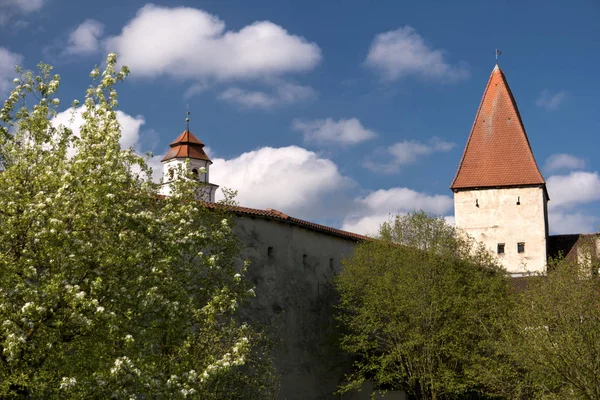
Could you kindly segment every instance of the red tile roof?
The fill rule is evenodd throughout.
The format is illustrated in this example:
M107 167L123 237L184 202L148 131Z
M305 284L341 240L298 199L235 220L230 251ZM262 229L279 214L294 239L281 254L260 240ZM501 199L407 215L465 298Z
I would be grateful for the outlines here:
M492 72L487 85L456 175L451 186L452 190L493 187L541 185L545 187L545 182L538 168L514 98L503 72L496 66Z
M206 146L190 132L186 129L183 133L176 138L170 145L171 148L162 160L163 162L174 158L187 158L204 160L211 162L211 161L202 148Z
M269 208L265 210L238 206L224 206L227 211L230 211L238 215L254 217L260 217L268 219L277 220L319 232L334 236L359 242L367 240L372 240L372 238L358 234L338 229L289 216L277 210ZM208 202L204 204L210 208L216 208L221 206L217 203L212 203Z

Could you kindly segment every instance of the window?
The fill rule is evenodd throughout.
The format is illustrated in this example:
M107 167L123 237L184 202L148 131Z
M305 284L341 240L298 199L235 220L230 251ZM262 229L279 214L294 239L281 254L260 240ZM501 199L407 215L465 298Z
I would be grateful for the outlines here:
M268 255L269 258L273 258L274 256L274 248L271 246L269 246L267 251Z
M192 168L192 173L196 179L198 178L199 174L198 170L194 168L193 170Z
M525 251L525 243L523 242L519 242L517 245L518 254L519 253L524 253Z
M498 243L497 248L497 253L500 254L504 254L505 252L505 244L503 243Z

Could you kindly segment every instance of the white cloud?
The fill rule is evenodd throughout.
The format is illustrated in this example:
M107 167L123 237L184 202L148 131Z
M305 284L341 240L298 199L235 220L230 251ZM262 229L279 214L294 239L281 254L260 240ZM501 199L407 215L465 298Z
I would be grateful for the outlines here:
M99 49L99 40L103 33L104 27L101 23L92 19L87 19L82 23L70 34L67 46L65 49L65 54L86 55L96 53Z
M42 8L46 0L0 0L0 8L11 8L19 11L23 13L28 13L36 11Z
M345 218L343 222L342 229L363 234L373 235L377 233L381 224L398 214L403 214L417 210L421 210L436 215L444 215L451 211L453 207L453 200L450 196L444 195L432 195L403 187L398 187L385 190L378 190L356 200L357 205L356 211Z
M305 218L314 218L316 213L313 209L321 207L321 203L328 196L337 195L340 191L353 185L352 179L342 176L335 163L330 160L321 158L315 153L296 146L290 146L281 148L264 147L256 150L244 153L235 158L227 160L221 158L213 159L213 164L210 169L210 181L221 186L239 191L236 200L243 206L261 208L274 208L288 214Z
M541 108L545 109L549 111L553 111L557 110L560 106L567 98L567 93L564 91L552 92L545 89L540 94L536 101L536 105Z
M565 208L600 200L600 175L596 172L575 171L577 172L572 172L568 175L558 175L550 176L547 180L547 186L550 198L549 207L554 208L560 207Z
M131 68L133 75L149 77L167 76L179 79L196 79L213 78L219 80L228 80L250 78L261 78L311 70L321 61L321 50L315 43L311 43L302 37L288 33L285 29L269 21L257 21L237 31L225 31L225 23L217 17L199 9L184 7L167 8L149 4L140 9L134 18L125 25L120 34L105 41L105 50L116 52L120 57L120 61Z
M23 60L23 56L19 54L14 53L3 47L0 47L0 95L6 94L13 86L12 81L16 75L15 72L15 66L22 64Z
M220 100L226 101L246 108L271 109L279 106L291 104L306 100L315 96L316 92L312 88L305 86L289 83L278 83L272 92L268 93L263 91L255 91L247 90L236 87L232 87L224 91L218 96Z
M0 25L4 25L6 23L14 16L20 14L26 14L40 10L45 4L45 0L0 0Z
M578 212L568 212L560 210L549 210L549 227L552 234L564 234L587 233L597 232L600 221L598 217L588 215Z
M549 207L549 227L551 232L555 234L580 233L587 233L597 231L600 219L591 215L586 215L582 208L586 205L600 200L600 177L598 172L575 171L567 175L558 175L550 176L547 180L547 186L550 198Z
M395 80L411 76L418 76L423 78L450 81L466 80L469 76L469 72L465 64L451 65L445 59L445 51L431 48L419 34L411 26L406 26L377 35L371 44L365 64L381 73L386 80Z
M205 82L197 82L189 85L185 91L184 94L184 98L187 99L191 98L199 94L203 93L210 88L211 85L207 82L203 81Z
M140 134L140 128L145 122L144 117L140 115L133 117L119 110L117 112L117 119L121 126L121 136L120 143L123 148L127 148L139 145L138 141ZM73 108L71 107L66 110L57 114L52 120L52 124L56 126L63 125L71 129L76 136L80 136L80 126L83 124L82 107L77 108L73 116Z
M305 121L296 119L292 123L292 128L303 133L304 141L320 144L342 144L351 145L360 143L373 138L377 136L375 132L364 127L357 118L343 119L336 121L331 118L317 120Z
M400 167L417 162L419 158L427 156L437 152L447 152L452 150L455 144L434 137L427 142L409 141L408 140L396 143L384 150L378 150L375 155L365 162L365 166L375 172L390 173L399 171ZM386 162L380 161L382 155L392 160ZM371 161L374 157L379 161Z
M545 164L545 169L548 171L553 172L561 170L570 170L581 169L585 168L586 163L583 159L576 157L572 155L562 153L560 154L554 154L548 157Z

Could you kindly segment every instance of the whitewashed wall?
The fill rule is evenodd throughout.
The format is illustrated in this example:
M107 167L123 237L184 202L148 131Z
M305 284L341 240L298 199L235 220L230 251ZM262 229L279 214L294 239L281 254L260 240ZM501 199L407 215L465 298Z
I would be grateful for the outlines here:
M546 265L548 227L547 222L547 201L544 189L540 187L525 187L521 188L487 189L459 191L454 194L455 218L455 223L457 227L485 245L496 255L498 243L505 243L505 253L497 257L508 271L514 274L521 274L528 271L545 271ZM517 253L517 245L520 241L525 243L525 252Z

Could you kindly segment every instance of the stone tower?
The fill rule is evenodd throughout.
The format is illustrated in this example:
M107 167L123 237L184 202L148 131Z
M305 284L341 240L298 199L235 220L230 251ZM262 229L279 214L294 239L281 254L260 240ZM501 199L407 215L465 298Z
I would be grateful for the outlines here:
M198 179L204 183L199 198L205 201L214 202L216 190L219 186L209 182L209 169L212 162L204 151L204 143L198 139L187 129L171 143L169 151L162 160L163 166L163 175L160 193L167 196L172 192L171 185L175 178L179 167L185 168L186 159L190 159L187 167L193 174Z
M546 265L548 234L548 222L547 203L549 199L545 181L537 165L516 103L503 72L496 65L491 74L455 177L451 186L454 196L455 224L461 230L467 233L490 249L510 273L517 276L528 271L545 271Z

